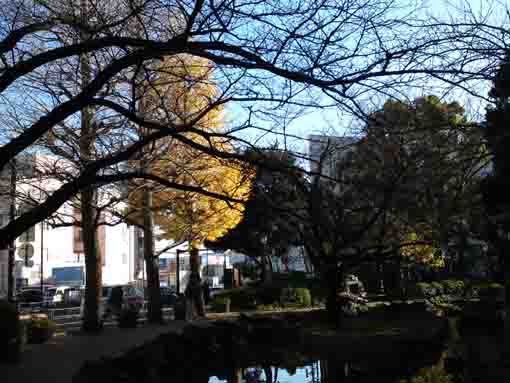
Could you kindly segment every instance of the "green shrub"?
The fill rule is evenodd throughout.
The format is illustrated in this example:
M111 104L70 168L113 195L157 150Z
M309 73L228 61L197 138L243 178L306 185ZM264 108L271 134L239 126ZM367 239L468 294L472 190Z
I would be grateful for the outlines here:
M280 299L282 288L277 286L272 286L261 286L257 288L256 293L257 303L265 305L274 305L280 303Z
M423 368L419 370L416 374L408 379L404 379L400 380L400 383L452 383L453 379L451 375L449 375L441 364L437 364L432 366Z
M283 308L279 305L258 305L254 308L258 311L275 311L280 310Z
M430 298L427 302L427 306L428 310L436 313L440 312L449 316L458 314L462 311L460 306L454 304L449 301L448 296L437 296Z
M310 289L310 292L312 301L312 305L316 305L323 304L326 302L327 292L327 290L323 287L319 285L312 285Z
M307 307L311 306L311 297L310 290L306 288L298 288L288 287L290 288L285 288L281 290L280 297L280 303L283 307L294 306L303 307Z
M13 362L19 359L20 351L20 341L21 325L19 319L18 313L15 306L5 301L0 300L0 362Z
M289 273L288 280L290 286L295 287L307 287L309 282L309 281L306 276L306 273L301 271L294 271Z
M465 292L465 285L464 281L460 280L444 280L443 282L442 280L443 289L443 293L445 294L459 296L463 296Z
M289 287L281 288L277 286L261 286L254 288L247 288L227 290L220 293L214 296L211 302L212 309L217 312L225 312L226 299L230 299L230 310L235 311L256 310L260 309L267 310L284 307L308 307L312 305L311 291L307 288L297 287Z
M431 288L434 290L433 296L441 295L445 293L444 291L443 284L439 282L435 281L430 283Z
M230 299L230 307L231 311L239 311L250 310L255 309L260 300L257 294L258 289L250 288L242 288L240 289L234 289L226 290L214 296L211 302L212 307L214 311L221 312L225 312L225 305L227 298Z
M419 282L412 286L408 289L409 293L412 297L419 298L428 298L432 297L436 295L436 290L432 284L427 283L423 282Z
M52 321L48 319L44 318L32 318L28 323L27 329L28 343L43 343L52 338L56 330L56 324Z
M218 296L214 296L211 302L211 307L212 311L221 313L226 311L227 301L230 303L231 300L229 295L216 295ZM230 304L228 309L232 310L232 308Z
M233 291L230 296L231 302L231 308L236 311L249 310L253 309L256 305L258 300L256 290L252 289L238 289Z

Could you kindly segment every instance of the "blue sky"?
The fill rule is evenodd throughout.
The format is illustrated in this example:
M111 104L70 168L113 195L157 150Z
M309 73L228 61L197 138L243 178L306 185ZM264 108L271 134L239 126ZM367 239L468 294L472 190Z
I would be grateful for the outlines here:
M287 132L304 138L310 134L324 133L334 135L340 135L349 134L349 128L359 123L351 116L345 113L341 113L335 108L323 110L309 110L301 116L287 125ZM498 19L501 15L501 10L505 5L510 7L510 3L506 1L496 1L474 0L469 1L455 0L449 1L437 0L411 1L422 9L422 14L446 18L450 15L465 16L471 13L485 15L490 14L492 19ZM468 95L464 92L458 90L443 94L440 87L434 88L433 82L428 82L428 90L410 89L407 93L408 98L431 94L441 97L446 101L457 100L466 108L468 116L477 120L483 118L485 103L481 100ZM251 130L243 132L241 136L251 141L259 139L259 143L269 144L277 139L274 135L266 134L262 137L261 132ZM306 150L306 142L294 138L287 141L292 150L302 151ZM236 105L230 105L227 109L227 115L235 121L237 116L243 116L243 111ZM490 85L488 82L479 84L480 88L478 92L483 95L487 95ZM372 109L376 106L381 106L384 101L384 97L379 97L373 104ZM277 140L281 146L284 142L280 136ZM261 124L269 129L270 125L266 122Z

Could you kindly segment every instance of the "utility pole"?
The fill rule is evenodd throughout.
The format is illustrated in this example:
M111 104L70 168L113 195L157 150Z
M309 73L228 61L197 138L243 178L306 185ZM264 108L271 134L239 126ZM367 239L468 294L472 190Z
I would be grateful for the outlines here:
M44 232L43 234L44 228L44 222L43 220L40 224L40 237L41 235L40 244L40 285L41 295L44 300L44 288L43 284L44 276L43 272L44 262L43 256L44 250Z
M177 293L180 293L180 254L182 250L178 249L176 251L176 287Z
M13 302L14 298L14 292L15 286L14 275L15 253L15 246L16 240L14 239L10 244L8 250L8 301ZM16 187L17 169L16 160L13 158L10 164L10 201L9 218L11 222L15 219L16 207Z

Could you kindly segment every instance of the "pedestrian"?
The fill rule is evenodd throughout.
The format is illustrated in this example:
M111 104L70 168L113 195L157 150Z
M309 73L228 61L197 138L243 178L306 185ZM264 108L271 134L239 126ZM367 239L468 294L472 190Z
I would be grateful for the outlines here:
M112 288L109 301L110 309L110 313L119 316L122 310L123 296L123 291L121 286L116 286Z
M203 284L203 288L204 304L207 305L209 304L210 300L210 288L208 280L205 280Z

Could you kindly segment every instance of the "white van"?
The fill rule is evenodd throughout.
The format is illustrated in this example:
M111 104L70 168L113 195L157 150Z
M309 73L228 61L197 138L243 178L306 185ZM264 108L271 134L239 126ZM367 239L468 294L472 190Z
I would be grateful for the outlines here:
M56 305L64 303L64 299L65 291L70 288L72 287L69 286L59 286L55 287L51 287L46 289L45 294L45 299L47 299L50 304Z

